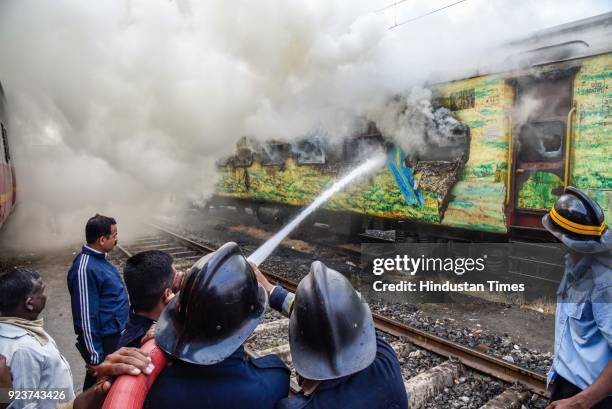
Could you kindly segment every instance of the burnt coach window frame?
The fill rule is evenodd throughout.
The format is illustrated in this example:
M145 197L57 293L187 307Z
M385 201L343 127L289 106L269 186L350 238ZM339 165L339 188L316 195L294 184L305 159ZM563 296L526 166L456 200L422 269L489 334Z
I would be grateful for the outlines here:
M231 162L234 167L239 168L245 168L250 167L253 163L254 159L253 158L253 153L250 149L246 148L237 149L237 153L231 158Z
M345 140L343 147L343 151L342 155L344 163L357 163L366 159L369 158L370 153L379 150L385 150L385 141L380 133L372 133L374 134L361 135Z
M297 165L323 165L327 162L326 153L321 141L318 139L308 139L306 140L301 140L294 144L293 149L296 159Z
M291 157L291 145L287 143L281 142L269 142L261 149L261 162L263 166L283 166L287 160Z
M470 88L463 90L459 91L450 93L448 100L448 106L451 111L455 111L467 109L471 109L475 107L475 88Z
M551 120L549 121L534 121L528 122L521 127L519 133L519 143L520 141L518 156L519 160L526 162L554 162L562 160L565 146L565 124L559 120Z

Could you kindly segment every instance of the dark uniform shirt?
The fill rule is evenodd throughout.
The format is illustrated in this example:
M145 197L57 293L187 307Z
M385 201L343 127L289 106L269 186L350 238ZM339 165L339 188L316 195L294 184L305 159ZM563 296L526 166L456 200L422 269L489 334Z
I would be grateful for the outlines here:
M381 338L377 337L377 353L374 362L368 367L352 375L346 377L321 382L310 396L305 396L300 393L284 399L277 404L276 409L322 409L339 408L362 409L408 409L408 400L398 360L391 346Z
M370 366L354 374L340 378L321 382L310 396L305 396L302 392L282 400L277 404L276 409L328 409L333 408L368 409L408 409L408 399L398 359L393 349L384 339L377 337L377 351L375 359ZM280 287L275 287L270 296L270 306L290 317L294 295Z
M118 348L125 347L130 347L141 348L141 340L149 329L156 321L149 318L136 314L131 308L125 330L122 333L118 344Z
M290 371L275 354L256 359L247 358L242 345L237 351L220 363L213 365L195 365L178 360L164 369L149 391L144 407L146 409L268 409L273 409L278 401L288 395Z

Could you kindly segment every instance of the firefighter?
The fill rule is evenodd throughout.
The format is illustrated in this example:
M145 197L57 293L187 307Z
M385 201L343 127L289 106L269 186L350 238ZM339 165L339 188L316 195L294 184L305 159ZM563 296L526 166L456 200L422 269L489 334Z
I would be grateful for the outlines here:
M264 316L267 303L267 293L258 284L253 271L235 243L227 243L216 251L202 258L194 265L185 278L180 292L165 308L158 320L155 338L157 345L175 360L162 372L148 393L144 408L211 409L272 409L280 399L288 395L290 371L276 355L270 355L252 360L246 355L242 344L251 334Z
M408 401L398 359L392 348L384 339L377 337L370 309L343 275L318 261L312 263L310 273L300 281L295 295L278 286L272 286L253 264L258 280L270 295L270 306L290 317L289 337L292 359L302 391L277 403L277 409L317 409L330 408L373 409L407 409Z
M543 220L543 226L567 247L565 259L565 271L557 293L557 305L555 327L555 347L553 364L547 380L551 386L551 402L547 409L578 408L612 408L612 319L612 234L604 222L604 215L599 205L581 190L568 186Z

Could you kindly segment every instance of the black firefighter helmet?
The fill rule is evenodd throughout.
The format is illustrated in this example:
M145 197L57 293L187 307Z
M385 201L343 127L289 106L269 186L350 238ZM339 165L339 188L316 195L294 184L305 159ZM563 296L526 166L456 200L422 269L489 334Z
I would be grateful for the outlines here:
M369 308L345 277L338 272L326 267L323 263L316 261L311 266L309 274L301 280L298 286L290 319L289 330L290 345L293 363L297 371L302 377L313 380L322 380L335 379L355 373L369 366L375 358L377 347L373 319Z
M236 351L251 334L264 316L267 300L267 295L264 289L258 285L255 275L236 243L230 242L197 261L188 273L180 293L165 308L157 323L155 339L160 348L179 360L201 365L211 365L222 361Z
M604 214L598 203L580 190L571 186L567 186L563 193L555 203L549 213L543 217L542 222L545 228L561 241L563 241L567 238L572 240L581 241L591 240L598 241L607 230L604 220Z

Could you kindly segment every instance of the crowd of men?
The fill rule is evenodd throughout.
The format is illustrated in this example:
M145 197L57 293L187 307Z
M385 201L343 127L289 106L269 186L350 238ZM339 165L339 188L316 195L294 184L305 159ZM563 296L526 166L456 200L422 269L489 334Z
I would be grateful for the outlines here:
M45 284L38 273L24 268L7 268L0 272L0 391L12 390L64 391L59 399L0 400L0 408L100 408L115 376L149 374L154 370L149 358L138 348L152 337L172 362L157 377L145 400L144 408L215 409L233 408L320 409L324 408L403 409L409 405L398 358L386 340L376 334L370 309L343 275L316 261L298 286L295 294L270 283L255 265L249 264L235 243L228 243L201 259L185 274L174 269L172 256L160 251L145 251L128 258L122 275L105 257L118 243L117 223L114 219L96 214L85 226L86 243L67 273L77 348L88 366L82 393L75 397L71 369L51 336L45 331L41 315L46 303ZM556 315L555 356L549 377L551 396L550 408L612 408L612 235L605 225L600 206L584 193L569 186L542 221L545 227L568 247L565 273L559 289L560 300ZM275 354L253 359L246 355L243 345L261 321L268 305L288 317L290 351L301 392L289 394L290 370ZM587 292L581 280L589 281Z

